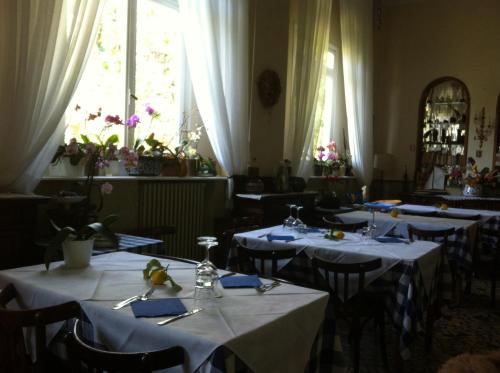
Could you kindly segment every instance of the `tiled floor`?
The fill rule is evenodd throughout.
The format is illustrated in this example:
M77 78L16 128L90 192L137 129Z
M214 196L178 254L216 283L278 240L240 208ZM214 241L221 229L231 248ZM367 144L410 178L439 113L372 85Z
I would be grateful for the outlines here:
M500 289L497 288L497 307L494 309L489 306L489 283L485 281L475 280L473 284L472 294L464 298L460 305L449 309L444 317L435 322L433 348L431 353L426 353L424 349L424 341L423 336L418 336L413 345L411 359L405 362L404 373L436 372L443 363L450 358L464 352L483 353L500 348ZM380 356L380 351L375 334L371 325L368 324L363 336L361 355L361 373L374 373L385 372ZM396 336L388 324L386 330L387 334L388 351L390 362L394 362L393 355ZM348 353L349 345L346 337L342 337L342 344L344 351L345 363L350 364L350 357ZM347 368L345 372L349 372L353 369Z

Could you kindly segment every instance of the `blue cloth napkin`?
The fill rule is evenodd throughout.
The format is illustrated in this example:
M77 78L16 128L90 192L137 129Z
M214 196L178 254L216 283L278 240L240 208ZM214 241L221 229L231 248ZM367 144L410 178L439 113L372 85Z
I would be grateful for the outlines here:
M375 240L382 243L402 243L406 241L399 239L401 238L393 237L376 237Z
M258 287L262 285L262 283L257 275L247 275L243 276L232 276L221 278L220 282L224 288L251 288Z
M175 316L187 312L187 310L181 301L177 298L167 298L163 299L152 299L144 301L136 301L130 304L135 317L150 317L171 316Z
M278 240L287 241L285 242L291 241L295 239L295 237L291 235L273 235L269 234L267 236L267 240L269 241Z
M366 207L376 209L389 209L394 207L396 205L394 204L385 203L373 202L368 202L363 205Z
M307 227L304 231L304 233L320 233L320 229L315 227Z

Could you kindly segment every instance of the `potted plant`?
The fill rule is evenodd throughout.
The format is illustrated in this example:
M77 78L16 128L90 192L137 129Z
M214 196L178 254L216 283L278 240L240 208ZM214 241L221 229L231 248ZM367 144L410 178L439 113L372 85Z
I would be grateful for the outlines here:
M47 271L57 251L62 249L66 268L82 268L88 266L92 252L95 236L99 234L109 240L114 247L118 247L118 236L109 229L109 225L119 218L115 215L109 215L101 222L96 222L85 225L77 229L73 227L67 226L62 228L58 226L51 220L52 226L56 229L57 233L51 240L44 256L45 264Z

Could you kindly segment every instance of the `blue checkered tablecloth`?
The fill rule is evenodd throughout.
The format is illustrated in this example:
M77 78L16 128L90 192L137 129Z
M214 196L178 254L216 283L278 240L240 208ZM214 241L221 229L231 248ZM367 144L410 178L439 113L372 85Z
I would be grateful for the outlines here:
M391 268L368 286L367 290L389 293L386 306L391 315L393 324L399 332L399 342L401 358L406 359L410 358L410 346L416 334L423 330L427 309L437 298L439 293L443 299L450 300L452 296L452 278L447 255L441 255L442 260L436 268L428 293L425 289L421 271L417 261L402 261ZM313 271L310 259L303 250L278 272L278 276L291 281L302 286L312 286L314 282ZM333 342L336 336L332 335L333 312L327 311L321 337L321 341L318 347L318 361L312 356L312 362L320 366L320 371L332 371L332 356L339 356ZM238 242L235 238L228 257L228 268L232 270L238 270Z
M124 234L117 234L119 238L119 245L117 249L104 247L94 247L94 255L97 255L111 252L124 250L125 251L131 251L137 253L150 253L163 254L164 250L163 246L164 242L161 240L150 238L130 235Z

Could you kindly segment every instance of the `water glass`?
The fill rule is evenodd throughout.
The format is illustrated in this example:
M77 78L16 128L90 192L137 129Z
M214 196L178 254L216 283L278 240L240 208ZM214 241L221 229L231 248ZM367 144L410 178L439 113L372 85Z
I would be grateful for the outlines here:
M304 209L303 208L302 206L296 206L297 213L297 217L294 222L292 226L292 228L298 232L298 233L302 233L305 231L306 227L305 223L300 219L300 210Z
M200 292L206 291L207 294L215 296L215 288L218 277L217 267L209 260L209 256L210 248L218 245L218 242L214 240L206 240L206 236L204 240L200 240L197 244L205 248L205 259L196 266L195 273L195 294L198 288L199 293Z
M293 204L289 204L290 212L290 214L285 220L284 218L283 227L286 230L290 230L292 229L296 219L293 216L293 208L295 208L297 206Z

